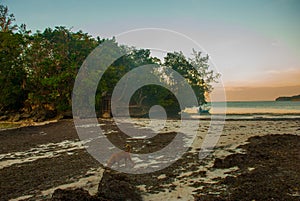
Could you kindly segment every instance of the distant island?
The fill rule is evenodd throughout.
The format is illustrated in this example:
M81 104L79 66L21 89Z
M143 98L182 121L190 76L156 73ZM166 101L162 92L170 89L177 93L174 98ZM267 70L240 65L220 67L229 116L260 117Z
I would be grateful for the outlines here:
M294 95L296 96L286 97L279 97L274 100L278 101L300 101L300 95Z

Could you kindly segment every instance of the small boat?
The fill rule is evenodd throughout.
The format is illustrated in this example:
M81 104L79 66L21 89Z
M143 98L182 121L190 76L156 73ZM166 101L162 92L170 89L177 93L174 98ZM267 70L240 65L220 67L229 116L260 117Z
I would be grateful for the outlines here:
M201 114L211 114L209 112L210 108L208 106L204 105L203 106L199 106L198 113Z

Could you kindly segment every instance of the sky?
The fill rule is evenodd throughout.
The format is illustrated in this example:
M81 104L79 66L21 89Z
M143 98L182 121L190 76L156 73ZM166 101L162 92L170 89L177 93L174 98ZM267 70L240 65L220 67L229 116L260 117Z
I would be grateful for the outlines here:
M159 1L155 0L149 1L133 0L123 1L101 0L74 1L68 0L1 0L2 4L7 5L11 13L15 15L18 24L25 23L31 31L42 30L48 27L62 26L71 27L73 31L82 30L94 36L99 36L103 38L110 38L121 34L121 38L131 42L138 42L135 32L129 30L144 29L140 34L140 42L147 38L147 45L154 44L159 40L162 44L166 39L162 31L160 35L151 35L151 29L147 32L148 28L159 28L163 30L171 30L184 36L174 41L175 46L181 48L188 55L193 47L186 39L188 38L197 43L201 48L200 50L208 54L213 64L213 68L222 75L222 82L225 88L228 101L264 100L273 100L279 96L288 96L300 94L300 0L254 0L250 1L232 0L188 0L184 1L174 0ZM139 46L139 42L134 45ZM174 48L171 44L170 49Z

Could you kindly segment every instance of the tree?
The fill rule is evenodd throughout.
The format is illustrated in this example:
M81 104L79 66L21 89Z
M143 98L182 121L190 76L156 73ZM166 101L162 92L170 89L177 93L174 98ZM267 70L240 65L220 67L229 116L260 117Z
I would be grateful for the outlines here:
M186 58L182 52L178 52L168 53L162 64L158 59L150 56L150 51L148 50L131 48L130 53L120 58L111 65L104 74L98 86L98 94L112 94L117 83L125 74L137 67L148 64L161 64L160 66L154 67L151 73L155 74L159 80L168 86L171 91L161 86L155 85L147 85L140 88L132 95L130 102L130 107L141 108L145 111L149 111L152 106L157 104L163 106L169 116L177 115L180 110L179 103L175 95L170 91L180 93L183 98L187 92L182 89L183 83L176 78L172 70L180 74L193 90L198 102L198 105L206 104L205 94L211 92L212 88L212 83L217 81L219 75L214 73L214 71L209 68L209 56L202 56L200 52L193 50L192 58ZM135 75L131 75L130 80L136 80ZM125 93L127 86L126 83L123 87ZM120 100L122 97L122 92L120 95ZM147 74L144 78L147 79ZM99 109L100 105L96 108Z
M48 107L58 111L58 113L71 110L71 97L74 81L77 73L86 56L102 41L98 41L87 34L80 31L74 33L64 27L55 27L55 29L48 28L42 33L39 32L33 35L28 49L26 53L28 60L28 69L30 85L29 85L28 90L30 91L29 96L29 100L31 104L41 108Z
M164 59L164 65L166 68L170 68L178 72L182 76L183 76L193 90L197 98L198 104L202 105L207 103L205 96L206 93L210 93L213 88L212 85L213 82L216 82L220 75L214 73L214 71L209 69L209 55L202 57L202 53L197 51L193 50L192 58L186 58L182 52L167 53L167 55ZM176 85L181 84L175 80L171 77L172 82L176 83Z
M211 92L212 88L212 83L216 81L219 75L214 73L209 67L208 56L202 56L200 52L193 50L193 58L187 58L180 52L168 53L163 62L156 58L151 56L150 50L146 49L140 49L119 45L114 38L110 40L102 40L98 37L96 39L81 31L73 32L65 27L46 28L43 32L38 31L32 35L26 29L25 25L18 26L14 24L15 19L13 14L9 14L7 6L0 5L0 111L7 110L20 110L27 102L32 107L44 110L52 110L59 113L71 110L71 97L75 78L80 67L85 65L84 61L91 52L96 53L94 49L103 42L108 42L111 46L105 51L99 50L106 54L104 59L108 65L114 60L116 55L123 55L111 64L104 72L96 67L91 70L83 71L89 79L84 79L85 86L94 86L96 80L98 85L95 100L84 96L86 103L92 103L96 102L96 110L100 109L101 102L103 95L111 94L119 81L125 74L140 66L148 64L157 64L150 73L155 75L157 79L167 85L172 90L169 90L157 85L147 85L140 88L132 95L130 102L130 106L143 108L147 111L152 106L158 104L166 108L168 115L177 114L180 109L176 96L170 91L176 91L184 94L186 91L179 91L183 83L180 83L171 70L178 72L192 88L196 95L199 105L206 104L205 93ZM121 100L128 87L125 83L122 91L119 95ZM139 76L132 74L128 79L136 80ZM79 90L74 94L79 96L87 93ZM145 74L144 80L147 84L147 79L152 77ZM101 73L104 74L98 84L98 80Z
M0 95L0 110L17 110L21 108L26 97L25 89L26 77L26 72L23 65L24 57L24 49L26 46L26 41L21 33L13 33L14 30L17 30L17 25L11 25L15 21L13 14L8 14L8 8L0 4Z
M24 43L22 36L18 34L14 34L10 32L0 32L0 92L1 96L0 97L0 110L14 109L16 110L22 107L22 103L26 97L25 91L26 73L22 63L23 41Z
M15 30L17 30L18 27L19 26L11 24L15 21L15 19L13 14L9 14L8 11L9 11L7 6L1 5L0 6L0 31L3 32L7 32Z
M201 84L205 92L208 93L212 92L213 88L212 83L215 83L220 78L220 74L215 72L211 69L210 68L209 61L209 57L208 55L204 56L202 56L202 52L197 52L197 51L193 49L192 56L193 54L193 57L188 59L189 63L197 70L198 79L202 79L202 80Z
M131 47L123 46L119 46L113 38L112 41L119 48L115 48L125 53L122 57L119 58L110 65L104 73L99 83L97 91L96 99L96 110L100 110L102 95L111 95L113 92L115 87L119 81L125 74L138 67L148 64L152 64L157 63L158 59L150 56L150 50L146 49L138 49ZM133 100L135 101L131 102L132 107L134 105L139 107L143 106L141 104L145 98L143 92L143 90L139 90L137 94L134 95ZM125 85L122 91L125 93L128 87ZM130 79L134 80L137 78L131 75ZM123 93L121 93L119 99L122 99Z

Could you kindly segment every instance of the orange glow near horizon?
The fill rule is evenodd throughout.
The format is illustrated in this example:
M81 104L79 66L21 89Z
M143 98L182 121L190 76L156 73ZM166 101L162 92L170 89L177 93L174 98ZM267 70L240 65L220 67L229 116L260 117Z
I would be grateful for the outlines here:
M300 93L300 85L296 86L292 86L274 87L231 87L225 88L226 94L226 100L229 101L263 101L274 100L278 97L283 96L290 96L299 95Z
M275 99L280 96L292 96L300 94L300 69L290 68L291 69L286 69L282 71L274 71L263 74L255 79L248 80L242 81L236 82L238 81L232 82L226 80L224 86L226 94L226 100L229 101L270 101ZM220 89L216 89L212 92L218 94Z

